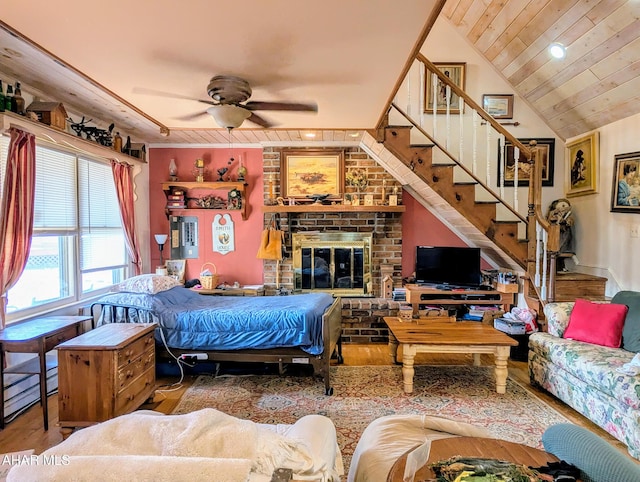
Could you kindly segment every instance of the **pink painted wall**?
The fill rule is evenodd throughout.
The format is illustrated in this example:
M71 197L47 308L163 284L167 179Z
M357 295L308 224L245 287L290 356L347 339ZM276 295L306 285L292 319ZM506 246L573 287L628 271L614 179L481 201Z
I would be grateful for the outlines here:
M232 151L236 161L230 166L231 180L235 181L239 155L247 168L248 214L247 221L243 220L240 211L226 211L214 210L208 211L188 210L176 211L180 215L198 217L199 242L199 259L187 259L185 279L198 278L202 265L207 261L215 264L221 282L231 283L238 281L241 285L252 284L262 284L263 261L256 258L260 236L263 226L263 214L261 210L263 203L263 163L262 148L237 148ZM195 177L192 173L196 158L204 159L206 172L204 181L214 181L218 179L217 169L228 165L229 149L197 148L150 148L149 153L149 180L151 244L150 249L153 271L159 263L159 250L152 235L162 233L169 234L169 222L164 213L166 198L161 186L162 182L168 181L170 160L174 158L178 169L178 178L182 181L195 181ZM223 255L212 250L212 224L214 215L230 213L234 224L235 238L235 251ZM164 258L169 257L169 244L165 244Z
M415 271L415 262L416 246L422 245L429 246L445 246L464 247L468 245L463 241L437 218L408 193L404 191L402 196L403 204L406 205L406 210L402 217L402 277L408 277ZM491 267L482 259L481 263L483 270Z

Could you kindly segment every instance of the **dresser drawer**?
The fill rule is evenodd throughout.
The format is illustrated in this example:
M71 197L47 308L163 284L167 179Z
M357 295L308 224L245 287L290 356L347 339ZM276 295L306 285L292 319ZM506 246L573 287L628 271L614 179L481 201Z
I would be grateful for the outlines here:
M142 374L150 368L155 367L155 350L150 347L147 351L130 363L122 366L118 370L118 381L117 379L118 386L117 391L120 391Z
M149 333L127 346L122 348L118 353L118 367L128 364L137 358L149 349L149 347L154 347L154 338L153 333Z
M155 367L151 367L135 379L119 393L117 395L115 401L115 406L114 417L132 411L143 403L153 392L155 388Z
M77 328L74 326L70 326L59 332L53 335L46 337L44 342L45 348L45 353L53 349L58 345L66 341L76 337L78 334Z

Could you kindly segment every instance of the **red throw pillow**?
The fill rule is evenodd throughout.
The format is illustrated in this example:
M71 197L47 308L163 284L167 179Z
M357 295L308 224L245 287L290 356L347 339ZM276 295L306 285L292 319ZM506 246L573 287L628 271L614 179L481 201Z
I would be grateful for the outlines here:
M564 338L605 346L617 348L621 346L622 333L624 323L628 309L626 305L615 304L597 303L582 299L576 299L569 320L568 326L564 334Z

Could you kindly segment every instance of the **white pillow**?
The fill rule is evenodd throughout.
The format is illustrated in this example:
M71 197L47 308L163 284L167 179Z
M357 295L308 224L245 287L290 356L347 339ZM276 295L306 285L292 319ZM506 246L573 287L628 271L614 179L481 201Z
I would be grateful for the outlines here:
M153 274L143 274L125 280L118 285L118 290L128 292L153 294L170 289L176 286L182 286L181 282L172 277Z

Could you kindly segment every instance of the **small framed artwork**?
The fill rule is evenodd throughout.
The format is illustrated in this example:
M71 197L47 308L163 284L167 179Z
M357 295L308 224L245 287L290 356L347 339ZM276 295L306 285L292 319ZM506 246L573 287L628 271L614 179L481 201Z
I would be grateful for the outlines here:
M433 114L435 100L435 109L437 114L445 114L447 111L447 105L449 105L449 112L452 114L460 114L459 96L451 90L449 98L447 100L447 84L441 80L437 75L427 69L427 74L425 78L425 101L424 112ZM464 91L465 86L465 77L466 63L434 63L435 66L458 87Z
M512 119L513 117L514 94L485 94L483 97L483 109L495 119Z
M388 198L388 202L389 206L397 206L398 204L398 195L396 194L390 194Z
M328 195L327 200L340 201L344 192L344 150L306 150L283 150L281 164L282 181L281 181L282 197L286 199L310 199L314 195Z
M364 197L364 206L373 206L374 204L374 198L373 194L365 194Z
M542 163L542 186L553 186L555 138L519 138L518 140L527 147L531 140L537 141L537 146ZM514 146L509 140L505 140L505 144L502 161L498 163L498 183L502 178L502 172L504 169L504 187L510 187L514 186L516 174L516 163L514 159ZM520 153L517 165L518 171L517 177L518 187L528 186L532 167L529 163L524 154ZM499 149L503 148L499 143Z
M592 194L597 192L597 180L599 149L598 131L586 136L577 139L566 145L566 162L568 171L567 176L568 183L567 188L567 197Z
M168 276L171 276L182 283L184 283L186 263L186 260L182 259L173 259L165 261L165 265L167 270Z
M611 212L617 212L640 213L640 151L630 153L615 155L615 160L613 174L613 180L611 206Z

